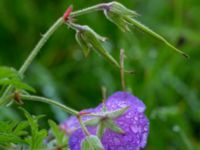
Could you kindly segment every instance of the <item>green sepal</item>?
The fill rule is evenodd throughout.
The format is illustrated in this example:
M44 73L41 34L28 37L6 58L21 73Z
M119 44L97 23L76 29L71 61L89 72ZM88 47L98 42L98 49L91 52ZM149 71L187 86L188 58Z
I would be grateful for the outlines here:
M99 118L101 117L95 117L86 121L84 121L84 124L87 126L94 126L98 125L101 119Z
M86 55L88 54L90 49L92 49L96 51L98 53L104 58L111 63L117 67L120 68L120 66L118 62L106 51L104 47L103 47L101 42L106 40L107 39L103 37L98 34L88 26L84 25L83 26L81 25L70 23L69 26L77 31L76 39L78 43L83 49L84 54Z
M163 37L152 30L138 21L132 18L126 17L127 22L128 22L133 25L137 28L148 34L158 40L162 42L169 47L175 51L179 53L185 57L188 58L190 57L184 52L178 49L171 44Z
M107 119L104 123L105 128L108 128L115 132L121 134L125 132L111 119Z
M86 138L82 141L81 146L82 150L104 150L104 148L100 140L97 136L91 135L90 136L86 136Z
M106 128L105 127L104 122L100 122L97 127L97 135L99 138L103 138L102 137Z
M110 2L109 5L110 9L104 9L104 13L107 19L114 23L115 24L123 31L130 31L130 27L133 26L134 26L139 29L150 35L158 40L162 42L169 47L175 51L179 53L185 57L187 58L189 57L188 55L171 44L163 37L147 27L138 21L134 19L137 15L137 13L127 8L121 4L117 2Z
M98 34L94 32L91 28L88 27L87 30L84 31L84 35L86 42L90 43L90 44L94 50L107 60L114 65L119 68L120 66L118 62L114 59L102 45L100 41L103 40L98 37L100 36L97 36Z
M75 38L76 37L77 44L78 43L81 48L84 55L86 57L89 55L90 51L90 47L89 46L85 41L82 36L81 32L79 31L77 31L76 34Z
M106 111L106 115L109 119L110 118L114 119L122 115L129 107L130 106L125 106L127 107L123 107L119 109L113 111L107 112Z
M138 16L138 13L125 7L125 6L120 3L116 2L111 2L110 4L111 6L109 7L111 7L109 11L110 11L116 14L126 15L129 16L134 17Z

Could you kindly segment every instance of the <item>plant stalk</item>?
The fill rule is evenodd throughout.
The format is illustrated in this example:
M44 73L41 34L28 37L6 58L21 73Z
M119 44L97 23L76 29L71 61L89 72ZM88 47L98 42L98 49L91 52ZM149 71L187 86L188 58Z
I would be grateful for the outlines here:
M60 17L47 31L42 37L40 40L36 45L25 61L20 68L18 72L19 72L19 75L23 77L24 74L28 68L35 58L47 41L60 26L65 23L65 22L63 18L64 17ZM104 8L108 7L109 6L105 3L103 3L101 4L96 5L80 10L76 11L71 13L70 16L73 17L79 16L84 14L93 12L94 11L98 11L103 9ZM8 103L9 100L4 97L9 94L13 90L13 86L8 86L5 90L1 97L0 104L0 105Z
M45 103L51 104L57 106L62 109L66 112L72 115L78 115L79 113L79 112L73 109L62 104L51 99L37 96L24 95L20 95L20 98L23 100L38 101Z

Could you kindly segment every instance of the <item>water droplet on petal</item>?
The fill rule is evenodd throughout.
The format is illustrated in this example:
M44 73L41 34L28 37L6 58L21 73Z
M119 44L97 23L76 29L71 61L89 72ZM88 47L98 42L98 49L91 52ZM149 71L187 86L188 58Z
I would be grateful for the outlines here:
M138 131L138 127L136 126L132 126L130 127L132 132L135 133L139 132Z

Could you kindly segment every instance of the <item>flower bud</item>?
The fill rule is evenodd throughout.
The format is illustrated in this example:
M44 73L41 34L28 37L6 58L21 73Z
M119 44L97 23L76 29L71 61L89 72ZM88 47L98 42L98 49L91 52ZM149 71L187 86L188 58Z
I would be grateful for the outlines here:
M130 31L129 27L130 25L127 20L126 18L132 18L137 16L138 14L134 11L131 10L127 8L121 4L117 2L112 2L108 4L110 5L109 9L104 9L104 13L107 19L114 23L115 24L123 31Z
M107 60L117 67L120 68L119 64L118 63L104 48L101 43L102 42L103 42L107 39L99 35L93 30L88 26L85 25L83 26L71 23L70 26L75 29L77 33L76 34L76 39L78 43L83 50L84 55L87 56L92 48L94 50L102 56Z
M117 2L113 2L109 3L109 8L107 9L103 9L105 14L106 18L115 24L123 31L130 31L130 27L133 26L142 31L153 37L157 40L163 43L167 46L174 50L182 55L187 58L189 57L187 54L180 50L175 47L171 44L163 37L152 30L135 19L135 18L137 15L137 13L127 8L121 4Z

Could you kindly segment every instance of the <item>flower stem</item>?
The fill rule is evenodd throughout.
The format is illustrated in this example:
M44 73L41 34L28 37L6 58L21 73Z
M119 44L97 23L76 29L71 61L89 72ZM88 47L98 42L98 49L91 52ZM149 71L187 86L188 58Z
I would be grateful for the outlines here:
M37 96L23 95L24 94L20 95L20 98L23 100L25 100L38 101L50 104L57 106L62 109L68 113L72 115L78 115L79 113L79 112L73 109L62 104L51 99Z
M120 72L121 82L122 90L125 91L125 83L124 70L124 49L121 49L120 52Z
M83 131L86 135L87 136L91 135L90 134L82 120L82 117L78 115L77 118L80 124Z
M64 22L62 17L60 17L49 29L42 37L35 47L29 55L18 71L20 76L23 77L23 76L25 72L28 68L41 49L47 41L51 36L63 23ZM1 102L0 103L1 104L7 103L8 99L4 99L5 96L9 94L13 90L13 86L8 86L5 90L3 94L2 95L2 99L6 100Z
M76 17L84 14L89 13L96 11L99 11L105 9L109 9L110 5L109 3L100 3L102 4L98 4L87 8L85 8L81 10L75 11L70 14L71 17Z
M23 77L24 74L28 68L39 52L44 45L47 41L53 34L65 21L64 21L63 17L60 17L47 31L42 37L38 43L36 45L25 61L20 68L18 72L19 72L19 75ZM108 8L109 6L108 4L104 3L96 5L80 10L76 11L71 13L70 16L73 17L79 16L84 14L89 13L96 11L97 11ZM5 99L5 96L9 94L13 90L13 86L8 86L5 90L1 97L0 104L0 105L5 104L7 104L9 101L9 99Z
M33 50L23 64L20 68L19 70L19 74L22 75L23 75L31 63L37 55L40 50L51 36L64 22L63 18L61 16L49 29L42 37L40 41L37 44Z

